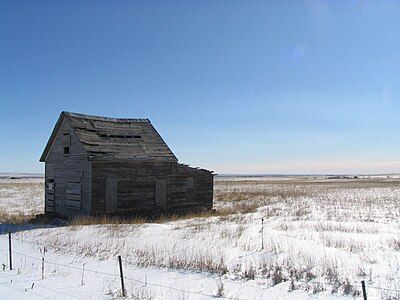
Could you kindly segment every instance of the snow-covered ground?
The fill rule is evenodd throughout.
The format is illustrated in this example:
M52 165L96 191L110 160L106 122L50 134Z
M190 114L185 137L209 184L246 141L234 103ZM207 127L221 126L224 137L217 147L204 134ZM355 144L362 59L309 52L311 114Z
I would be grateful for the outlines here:
M400 256L400 180L382 177L370 179L338 180L303 178L270 178L253 180L248 178L220 178L215 180L215 201L216 215L140 224L122 224L52 227L17 229L13 232L14 270L8 271L8 241L6 235L0 235L0 263L4 264L4 271L0 272L0 299L14 299L47 297L53 299L111 299L120 297L120 282L117 256L122 255L128 297L140 299L209 299L219 296L234 299L325 299L360 298L361 280L365 280L369 299L400 299ZM37 212L43 209L43 179L18 179L14 180L0 180L0 209L5 214ZM46 246L44 279L42 279L41 262L42 248Z
M25 242L14 241L13 248L14 270L0 272L0 299L40 299L44 298L53 299L113 299L121 297L121 286L117 257L110 257L104 261L76 254L62 254L51 250L45 253L44 278L42 280L41 261L42 255L39 249ZM124 263L123 268L127 297L137 299L214 299L220 290L227 298L238 299L295 299L308 299L308 294L302 291L295 291L287 293L289 283L282 283L271 288L266 288L263 283L256 280L246 281L232 280L228 277L198 272L152 268L142 268ZM5 263L8 259L7 251L3 251L0 256ZM319 294L314 299L325 299L326 294ZM2 237L0 242L3 246L8 243L7 239Z

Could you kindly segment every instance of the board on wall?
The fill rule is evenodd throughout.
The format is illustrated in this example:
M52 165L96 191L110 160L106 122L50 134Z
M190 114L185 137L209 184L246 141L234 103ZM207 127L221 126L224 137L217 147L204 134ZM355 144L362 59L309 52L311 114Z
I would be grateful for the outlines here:
M55 183L53 178L47 178L46 181L46 202L45 206L46 212L53 213L55 212Z
M82 202L81 193L81 178L75 178L73 179L69 179L67 180L66 189L66 206L72 208L77 209L81 209Z
M116 177L107 177L106 180L106 193L105 210L108 211L112 211L117 209L117 204L118 186L118 182Z
M166 200L167 196L166 187L166 180L165 178L163 179L157 179L155 189L156 206L163 208L167 207L166 206Z

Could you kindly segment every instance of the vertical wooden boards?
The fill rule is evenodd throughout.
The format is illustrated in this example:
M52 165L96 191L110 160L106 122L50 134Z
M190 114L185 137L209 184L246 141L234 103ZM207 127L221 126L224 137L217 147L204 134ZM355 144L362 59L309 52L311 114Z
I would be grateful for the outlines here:
M192 176L186 178L186 184L185 182L186 188L186 201L187 203L191 203L191 202L195 201L194 184L194 177Z
M66 190L66 198L65 196L66 202L66 206L75 209L81 209L81 182L81 178L69 178L67 179Z
M155 208L155 186L154 177L148 175L144 169L141 173L125 173L119 174L118 181L118 209L136 209L140 210L142 209L147 210Z
M126 212L154 214L162 212L186 211L212 208L213 186L213 177L212 173L208 171L191 168L184 165L150 161L134 162L101 162L92 162L92 214L114 211L112 212Z
M121 212L132 211L154 211L156 208L155 198L156 190L156 174L160 174L163 179L167 171L168 167L165 163L160 166L155 166L154 162L110 162L92 162L92 197L91 206L93 214L109 212L111 207ZM117 201L112 206L110 203L106 204L107 198L111 199L107 190L107 178L116 177L116 197Z
M205 209L212 207L213 199L213 177L212 173L206 170L192 168L188 166L180 164L175 164L173 170L171 178L171 199L172 209L177 210Z
M157 179L155 189L156 189L155 193L156 201L156 206L163 208L167 207L166 206L167 189L166 188L166 179Z
M105 206L105 210L108 211L113 211L117 209L118 204L117 200L118 200L117 194L118 196L118 181L116 177L107 177L106 180L106 189Z

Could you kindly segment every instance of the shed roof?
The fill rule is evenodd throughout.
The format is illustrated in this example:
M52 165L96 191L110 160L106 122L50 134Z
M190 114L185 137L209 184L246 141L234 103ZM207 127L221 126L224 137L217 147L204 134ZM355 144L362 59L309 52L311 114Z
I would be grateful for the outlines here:
M69 112L62 112L55 126L47 144L40 158L41 162L45 161L47 156L64 120L67 120L80 141L87 152L89 160L157 160L178 161L173 153L153 126L149 119L139 119L113 118L81 114Z

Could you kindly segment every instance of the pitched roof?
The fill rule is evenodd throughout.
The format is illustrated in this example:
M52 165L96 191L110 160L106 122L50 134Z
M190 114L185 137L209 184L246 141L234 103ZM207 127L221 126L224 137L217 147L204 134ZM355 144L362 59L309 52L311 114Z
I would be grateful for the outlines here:
M69 112L62 112L55 126L48 142L39 161L45 161L47 155L64 119L68 121L80 141L87 152L89 160L157 160L178 161L175 156L148 119L136 119L112 118L81 114Z

